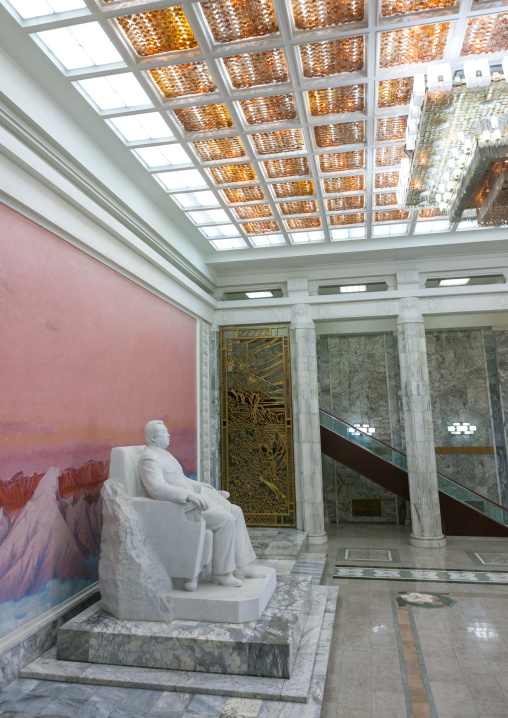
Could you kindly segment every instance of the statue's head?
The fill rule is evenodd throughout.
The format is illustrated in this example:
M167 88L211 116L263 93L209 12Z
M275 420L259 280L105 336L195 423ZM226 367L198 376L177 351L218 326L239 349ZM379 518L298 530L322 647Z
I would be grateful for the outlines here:
M170 442L170 435L163 421L161 420L150 420L145 427L145 437L147 444L166 449Z

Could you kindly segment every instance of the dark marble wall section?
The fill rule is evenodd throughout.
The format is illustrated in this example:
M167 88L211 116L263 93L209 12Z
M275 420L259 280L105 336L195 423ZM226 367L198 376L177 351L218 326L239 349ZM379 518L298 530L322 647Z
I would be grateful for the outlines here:
M490 396L494 443L496 454L499 497L499 503L508 507L508 470L507 437L508 395L508 331L493 331L489 329L483 329Z
M362 335L337 335L320 337L318 344L321 407L349 423L368 423L376 429L375 437L390 444L395 440L399 445L401 441L400 422L398 411L398 364L393 334L378 334ZM393 495L357 473L323 456L323 476L326 518L330 521L395 522L398 512L404 514L404 505L398 505ZM381 501L381 517L352 517L352 499L377 499ZM395 412L395 416L391 417L391 406Z
M461 447L490 446L494 444L490 411L489 386L485 357L484 336L481 329L430 331L426 333L426 337L433 422L436 447ZM495 454L436 454L438 471L494 501L499 500ZM477 426L477 432L471 436L454 436L449 433L447 427L457 421L466 421Z

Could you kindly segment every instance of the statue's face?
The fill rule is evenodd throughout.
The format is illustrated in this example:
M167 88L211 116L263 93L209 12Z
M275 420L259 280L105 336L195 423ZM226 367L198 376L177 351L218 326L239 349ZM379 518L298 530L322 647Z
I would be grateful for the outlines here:
M170 441L170 435L166 427L163 423L159 423L156 427L152 434L152 443L157 446L164 449L169 445Z

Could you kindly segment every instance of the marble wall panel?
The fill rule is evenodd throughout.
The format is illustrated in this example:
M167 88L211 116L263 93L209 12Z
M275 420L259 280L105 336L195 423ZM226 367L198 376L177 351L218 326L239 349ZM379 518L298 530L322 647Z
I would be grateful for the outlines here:
M489 397L489 387L485 354L484 336L481 329L428 331L426 337L430 387L435 443L436 447L455 447L494 446ZM438 471L494 501L499 501L495 454L442 454L438 453L436 457ZM475 424L478 430L471 436L455 436L449 433L447 427L457 421Z
M487 364L489 376L494 433L498 471L498 481L500 500L501 505L508 506L508 481L507 432L508 402L508 331L504 330L489 332L484 331L486 350Z
M400 387L396 339L392 333L362 335L337 335L320 337L318 344L320 391L320 406L349 423L368 423L376 429L375 437L397 447L402 443L400 416L398 410ZM396 505L395 496L352 470L323 456L323 479L325 503L325 514L329 522L355 521L360 522L396 522L397 512L403 521L405 509L404 501ZM351 504L353 499L381 499L382 517L352 517Z

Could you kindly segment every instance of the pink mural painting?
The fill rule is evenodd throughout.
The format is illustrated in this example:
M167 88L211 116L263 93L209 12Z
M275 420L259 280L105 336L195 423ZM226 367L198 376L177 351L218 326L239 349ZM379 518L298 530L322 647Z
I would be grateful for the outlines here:
M163 418L172 432L172 450L190 477L196 473L196 320L42 228L0 204L0 243L3 251L0 266L0 598L0 638L96 581L101 529L101 487L108 474L110 450L113 446L144 444L143 427L148 419Z

